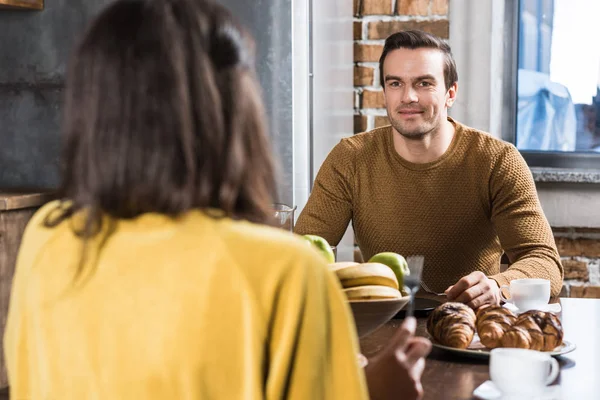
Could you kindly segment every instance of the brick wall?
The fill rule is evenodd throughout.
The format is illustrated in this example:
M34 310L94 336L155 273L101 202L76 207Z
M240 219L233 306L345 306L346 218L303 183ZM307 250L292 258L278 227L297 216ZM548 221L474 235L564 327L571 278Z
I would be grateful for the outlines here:
M448 0L354 0L354 55L355 67L354 71L355 105L354 130L358 133L388 124L379 77L378 62L385 38L396 31L411 29L420 29L437 35L443 38L448 38L449 33L448 10Z
M379 81L378 62L385 38L393 32L408 29L419 29L430 32L444 38L449 38L448 0L354 0L354 63L355 108L354 127L355 133L366 131L389 123L384 108L382 91ZM565 280L561 296L600 298L600 229L555 228L554 233L565 271ZM360 252L356 251L355 258L360 261Z
M565 277L561 297L567 297L600 298L600 229L570 228L555 228L553 229L558 250L565 270Z

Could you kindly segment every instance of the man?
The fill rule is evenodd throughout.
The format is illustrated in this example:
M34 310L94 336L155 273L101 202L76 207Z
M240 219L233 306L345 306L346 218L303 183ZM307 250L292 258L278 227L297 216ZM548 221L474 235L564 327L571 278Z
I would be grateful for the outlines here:
M380 80L391 125L344 139L331 151L318 173L309 201L297 221L296 233L320 235L336 246L351 220L357 241L365 259L385 250L405 255L423 254L426 258L421 287L428 292L445 295L448 300L462 302L476 309L485 304L499 304L501 287L518 278L542 278L551 280L552 295L557 296L561 290L563 271L550 227L540 206L532 176L525 162L514 146L448 118L448 110L456 99L458 78L450 47L438 37L419 31L406 31L391 35L386 41L380 60ZM500 272L500 260L504 251L512 264L505 272Z

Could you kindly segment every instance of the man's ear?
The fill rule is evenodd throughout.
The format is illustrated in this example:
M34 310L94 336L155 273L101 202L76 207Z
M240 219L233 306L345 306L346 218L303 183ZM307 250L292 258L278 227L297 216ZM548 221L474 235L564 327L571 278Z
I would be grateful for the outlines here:
M457 93L458 88L458 84L456 81L448 90L446 96L446 106L447 108L451 108L455 101Z

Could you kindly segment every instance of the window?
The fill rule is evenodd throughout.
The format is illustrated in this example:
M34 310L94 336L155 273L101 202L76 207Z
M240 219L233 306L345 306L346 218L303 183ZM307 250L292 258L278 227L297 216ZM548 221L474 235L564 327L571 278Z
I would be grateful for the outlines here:
M509 123L505 125L503 137L516 145L531 166L575 168L600 168L600 46L598 42L597 27L600 14L600 0L506 0L505 25L513 40L505 42L504 96L506 105L513 105L507 110Z

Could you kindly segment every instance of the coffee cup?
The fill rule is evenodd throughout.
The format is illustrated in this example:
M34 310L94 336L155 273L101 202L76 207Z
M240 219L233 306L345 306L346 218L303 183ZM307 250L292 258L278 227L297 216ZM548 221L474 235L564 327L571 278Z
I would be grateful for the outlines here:
M550 287L550 281L545 279L517 279L511 281L509 285L505 285L501 286L501 295L503 300L508 303L512 303L520 312L531 310L543 310L547 305L550 299L551 288ZM510 298L506 298L502 290L503 288L507 288L510 294Z
M552 383L557 377L560 369L557 360L546 353L532 350L516 348L496 348L491 350L489 367L491 380L502 393L504 398L517 398L530 399L542 394L548 385Z

